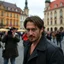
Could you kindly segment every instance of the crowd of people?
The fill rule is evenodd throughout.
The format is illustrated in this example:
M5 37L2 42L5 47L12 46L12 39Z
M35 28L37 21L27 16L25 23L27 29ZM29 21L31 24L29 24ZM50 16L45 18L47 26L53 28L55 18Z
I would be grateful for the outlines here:
M55 44L61 48L62 48L62 41L64 38L64 31L62 29L61 31L59 30L57 31L47 32L46 35L47 39L54 43L57 43Z
M8 64L9 58L11 63L12 64L16 64L15 61L16 57L17 57L19 56L18 51L17 45L20 40L19 34L20 34L21 37L23 41L24 50L24 54L23 58L24 56L23 63L24 64L64 64L64 56L63 52L61 48L62 46L61 47L61 42L64 36L64 32L57 31L56 33L56 31L52 32L45 32L44 23L42 19L40 17L36 16L29 16L31 17L27 17L24 22L24 27L26 30L27 31L22 34L24 35L22 35L19 33L18 33L16 28L12 27L13 28L9 29L9 31L5 33L2 33L0 36L0 38L1 36L0 41L6 45L4 46L0 46L1 47L3 48L2 52L2 56L4 60L3 59L4 63L2 64ZM52 44L51 42L55 43L56 42L57 42L57 46L60 42L60 47L58 47ZM49 40L51 41L48 41Z

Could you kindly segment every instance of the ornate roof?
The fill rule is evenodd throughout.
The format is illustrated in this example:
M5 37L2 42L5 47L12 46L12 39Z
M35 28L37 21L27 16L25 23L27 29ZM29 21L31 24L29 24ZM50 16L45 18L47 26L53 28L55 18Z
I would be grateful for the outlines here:
M0 1L0 5L3 5L4 6L6 10L16 12L20 13L21 11L21 9L20 8L15 5L17 4L13 4L8 2ZM9 9L8 10L8 8L9 8ZM15 10L12 10L13 9Z
M64 0L56 0L52 2L51 1L49 5L51 10L55 8L59 8L59 7L64 6ZM56 7L55 6L56 4Z

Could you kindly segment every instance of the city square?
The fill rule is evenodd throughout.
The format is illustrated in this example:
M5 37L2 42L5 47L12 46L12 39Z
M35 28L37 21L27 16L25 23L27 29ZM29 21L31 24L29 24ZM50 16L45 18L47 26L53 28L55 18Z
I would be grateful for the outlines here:
M7 48L8 50L6 52L10 51L9 53L10 53L10 56L13 56L13 55L11 55L11 53L10 52L11 52L11 49L16 49L16 47L18 47L19 56L16 58L16 57L12 57L12 60L11 57L10 57L11 61L9 60L9 63L8 63L8 61L7 61L7 63L5 61L8 60L9 58L7 59L7 58L5 58L7 56L5 55L4 60L2 56L3 55L3 52L2 51L3 51L3 47L0 48L0 64L7 64L8 63L8 64L33 64L35 62L35 64L40 64L38 62L39 61L41 64L44 64L44 62L42 62L41 58L43 58L43 60L47 60L45 61L45 64L48 64L46 61L48 61L49 62L48 60L50 59L48 59L50 57L51 58L52 57L52 59L51 60L53 60L53 61L51 61L51 63L50 64L58 64L59 63L61 64L62 63L63 64L64 60L61 59L64 59L64 56L63 55L64 54L64 4L63 3L64 3L64 0L42 0L42 2L40 2L40 0L37 1L37 0L34 1L34 0L32 0L32 2L30 0L24 0L22 1L22 0L21 1L18 0L18 1L17 0L16 1L15 0L13 4L11 0L8 0L8 2L3 0L0 0L0 38L2 39L0 40L2 44L4 45L3 43L5 43L7 46L8 44L6 44L6 43L9 43L9 42L13 44L12 46L9 45L9 47L11 47L11 48ZM32 53L35 53L38 48L37 48L39 44L38 43L39 42L42 43L43 42L44 44L46 44L49 48L48 48L49 50L46 50L46 53L49 53L49 55L51 55L51 57L46 55L45 56L42 53L44 52L43 52L40 54L41 56L39 58L37 54L34 54L35 56L32 57L31 55ZM33 44L30 44L31 46L30 46L30 49L27 50L28 54L25 55L26 56L26 59L24 59L24 53L26 53L24 52L25 51L25 48L24 48L24 42L29 42ZM43 46L40 43L41 49L39 49L38 53L40 53L41 51L44 51L46 48L45 48L46 46L45 45ZM25 41L23 40L23 35L25 34L27 38L27 40ZM43 34L45 34L45 38L46 40L43 40L44 39L42 36L44 36ZM2 37L6 36L8 38L8 40L5 39L5 38ZM42 40L43 40L42 42L39 41L40 40L40 38L43 38ZM44 57L46 56L49 57L45 59ZM18 3L21 4L20 6L18 6ZM23 63L23 60L27 62ZM13 54L15 55L15 52L13 51L14 53L12 53ZM13 61L14 58L16 61ZM23 10L21 6L23 6ZM32 41L32 39L36 39ZM35 9L32 11L32 9ZM62 51L63 51L63 54L62 54ZM36 61L34 61L34 58ZM31 61L34 61L34 62L31 62ZM24 3L22 3L23 1ZM25 22L27 23L25 24ZM13 30L12 28L14 28ZM27 35L29 36L27 37ZM17 36L19 36L18 38ZM16 40L18 41L16 42ZM18 42L20 40L20 42ZM17 44L17 42L19 43ZM34 42L36 43L34 44ZM42 56L44 56L44 57L42 57ZM36 5L35 2L36 2ZM21 5L24 4L24 5ZM9 38L12 37L12 38ZM6 46L4 48L7 49L5 48ZM42 3L42 2L44 2ZM41 4L43 4L41 5ZM39 13L41 13L39 14ZM30 18L32 18L30 19ZM44 21L42 22L42 21ZM27 28L26 27L27 26ZM25 30L25 29L27 29ZM11 36L9 37L9 36ZM21 37L19 38L19 37ZM39 37L41 37L39 38ZM38 39L39 38L39 40ZM28 39L30 39L28 40ZM29 41L29 40L31 40ZM48 43L48 45L47 44ZM18 45L16 46L16 45ZM49 45L51 45L49 46ZM58 47L60 47L58 48ZM62 51L61 50L62 49ZM49 51L51 51L49 52ZM56 51L58 51L56 52ZM59 55L59 54L61 54ZM52 56L52 55L54 55ZM53 59L53 58L55 58ZM40 59L38 60L38 59ZM58 60L58 59L60 59ZM59 60L61 60L59 61ZM14 62L16 62L14 63ZM21 2L21 3L20 2ZM32 7L33 6L33 7ZM28 19L28 20L27 19ZM41 22L40 22L41 21ZM16 39L15 38L16 38ZM5 40L4 39L5 39ZM10 39L11 39L11 40ZM13 40L12 39L13 39ZM12 40L12 41L11 40ZM45 42L44 41L45 41ZM50 41L51 41L51 42ZM3 43L2 42L3 42ZM16 42L16 43L15 42ZM51 43L51 44L50 44ZM16 45L15 45L16 44ZM38 44L38 45L37 45ZM15 46L15 47L14 46ZM13 48L12 47L13 47ZM26 48L27 49L27 48ZM9 49L10 49L10 50ZM51 53L50 52L51 52ZM53 52L53 53L52 52ZM54 53L55 52L55 53ZM42 55L41 54L42 54ZM38 57L38 58L37 57ZM41 60L41 61L40 60ZM55 60L55 61L54 60ZM37 61L37 62L36 61ZM54 61L54 62L53 61ZM57 62L56 61L57 61ZM42 63L41 62L42 62ZM55 63L54 63L55 62Z
M24 50L22 38L21 40L18 44L18 47L19 55L16 59L16 64L22 64L23 62L23 60ZM3 64L2 52L2 48L0 48L0 64ZM64 53L64 39L62 42L62 49ZM10 64L10 62L8 63ZM56 46L56 43L55 44Z

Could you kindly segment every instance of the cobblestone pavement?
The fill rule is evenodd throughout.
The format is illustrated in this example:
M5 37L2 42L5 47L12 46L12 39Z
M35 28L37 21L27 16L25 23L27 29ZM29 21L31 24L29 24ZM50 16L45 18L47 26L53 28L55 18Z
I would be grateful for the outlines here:
M23 60L23 53L24 55L23 51L24 51L23 45L23 41L21 40L18 44L19 57L16 58L16 64L22 64ZM0 50L0 64L3 64L2 51L1 47ZM62 42L62 49L64 52L64 39ZM10 62L8 63L10 64ZM56 43L55 44L56 46Z

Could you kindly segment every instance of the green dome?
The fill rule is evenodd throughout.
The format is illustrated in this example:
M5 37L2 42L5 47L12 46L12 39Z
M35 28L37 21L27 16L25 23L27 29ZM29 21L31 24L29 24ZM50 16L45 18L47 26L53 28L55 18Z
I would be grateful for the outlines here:
M45 3L50 3L50 0L45 0Z

